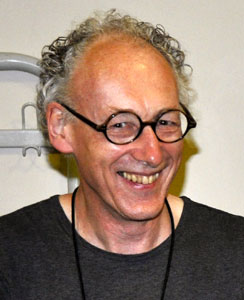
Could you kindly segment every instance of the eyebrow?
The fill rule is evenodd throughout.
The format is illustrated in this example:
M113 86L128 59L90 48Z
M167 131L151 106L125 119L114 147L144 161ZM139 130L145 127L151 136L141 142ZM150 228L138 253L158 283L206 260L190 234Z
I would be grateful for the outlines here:
M168 107L160 109L151 119L147 120L143 120L141 116L133 110L131 109L120 109L113 107L115 109L110 111L112 111L111 114L106 118L108 118L112 115L121 112L126 112L131 113L139 117L142 121L143 122L147 123L148 122L156 122L161 116L163 114L169 111L175 110L182 111L181 107Z
M181 105L178 107L168 107L160 109L149 121L155 121L164 113L173 110L177 110L182 111L181 106ZM119 112L126 112L134 114L140 117L143 122L147 122L148 121L143 121L141 117L138 113L131 109L126 109L115 107L109 107L109 109L111 112L108 117Z
M180 108L182 107L167 107L169 108L165 108L161 110L156 114L154 118L157 119L164 113L169 112L167 111L172 111L174 110L183 112L184 111Z

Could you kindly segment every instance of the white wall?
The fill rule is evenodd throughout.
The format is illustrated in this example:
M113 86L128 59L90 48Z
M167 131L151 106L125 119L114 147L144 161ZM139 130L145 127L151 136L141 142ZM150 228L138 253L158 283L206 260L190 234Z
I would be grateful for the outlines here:
M243 151L244 146L243 121L244 112L243 79L244 62L243 58L244 40L244 0L150 0L106 0L102 1L66 0L0 0L0 52L16 52L34 56L40 58L40 48L52 41L57 37L65 34L77 23L85 18L95 9L101 9L105 10L115 7L132 15L155 24L161 23L171 35L180 40L183 48L187 50L187 62L194 67L193 84L198 94L197 100L192 106L192 110L198 122L198 128L191 133L194 142L186 145L186 165L182 167L173 190L190 197L195 200L234 213L244 215L244 203L243 199L244 189L244 164ZM33 202L38 201L55 193L64 193L67 189L66 179L64 175L63 158L59 158L54 155L48 157L44 155L38 157L34 150L30 150L25 158L21 155L21 149L0 149L0 215ZM21 128L20 108L23 103L34 100L36 77L18 72L0 72L0 96L1 100L0 121L0 128ZM48 166L50 158L55 168ZM182 178L184 174L184 185Z

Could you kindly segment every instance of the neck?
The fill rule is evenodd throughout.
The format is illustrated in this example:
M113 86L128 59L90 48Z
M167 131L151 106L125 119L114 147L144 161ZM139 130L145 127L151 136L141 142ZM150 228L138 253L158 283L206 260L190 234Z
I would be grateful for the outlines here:
M123 254L136 254L146 252L156 247L169 237L171 233L171 223L166 205L164 205L160 214L156 217L150 220L142 221L136 221L115 217L111 218L111 214L105 213L100 209L90 209L89 205L86 205L87 202L82 199L80 195L80 191L78 191L76 195L75 209L76 229L83 238L88 242L101 249L111 252ZM66 202L61 197L60 202L71 221L71 212L67 213L67 210L71 203L71 195L66 195ZM170 198L170 204L174 211L175 205L171 195ZM178 221L177 215L173 214L177 225ZM66 203L66 207L64 207L64 203Z
M133 221L112 219L108 220L103 216L103 219L92 219L85 222L86 225L77 218L78 224L78 230L81 236L82 236L90 243L100 248L110 252L124 254L136 254L146 252L157 246L170 235L171 231L169 219L167 212L167 209L164 209L162 214L166 217L164 218L158 217L154 220L142 221Z

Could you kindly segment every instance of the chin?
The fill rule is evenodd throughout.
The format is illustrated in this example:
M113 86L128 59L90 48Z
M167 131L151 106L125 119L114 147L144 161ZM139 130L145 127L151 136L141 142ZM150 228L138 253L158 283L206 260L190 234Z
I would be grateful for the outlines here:
M163 206L164 207L161 202L160 205L153 207L153 205L148 204L146 208L144 204L142 208L141 204L139 207L128 208L121 211L121 215L123 216L125 220L142 222L145 221L153 220L160 216L163 210Z

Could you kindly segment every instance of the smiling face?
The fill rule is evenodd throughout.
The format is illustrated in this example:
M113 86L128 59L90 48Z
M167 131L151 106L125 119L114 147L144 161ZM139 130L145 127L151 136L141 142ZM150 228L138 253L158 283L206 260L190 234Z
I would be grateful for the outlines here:
M81 179L82 196L88 210L95 211L98 217L107 215L117 219L130 220L148 220L157 217L162 210L169 186L178 168L181 159L182 147L182 141L170 144L159 142L150 126L145 127L141 135L134 142L124 145L116 145L109 142L105 137L103 133L97 132L78 119L71 123L71 142L73 151L77 161ZM69 91L77 111L97 124L101 124L113 113L118 111L129 110L137 114L144 121L151 121L162 109L179 108L177 85L172 69L166 60L155 49L148 45L141 46L123 41L114 41L104 38L92 46L77 64L69 85Z

